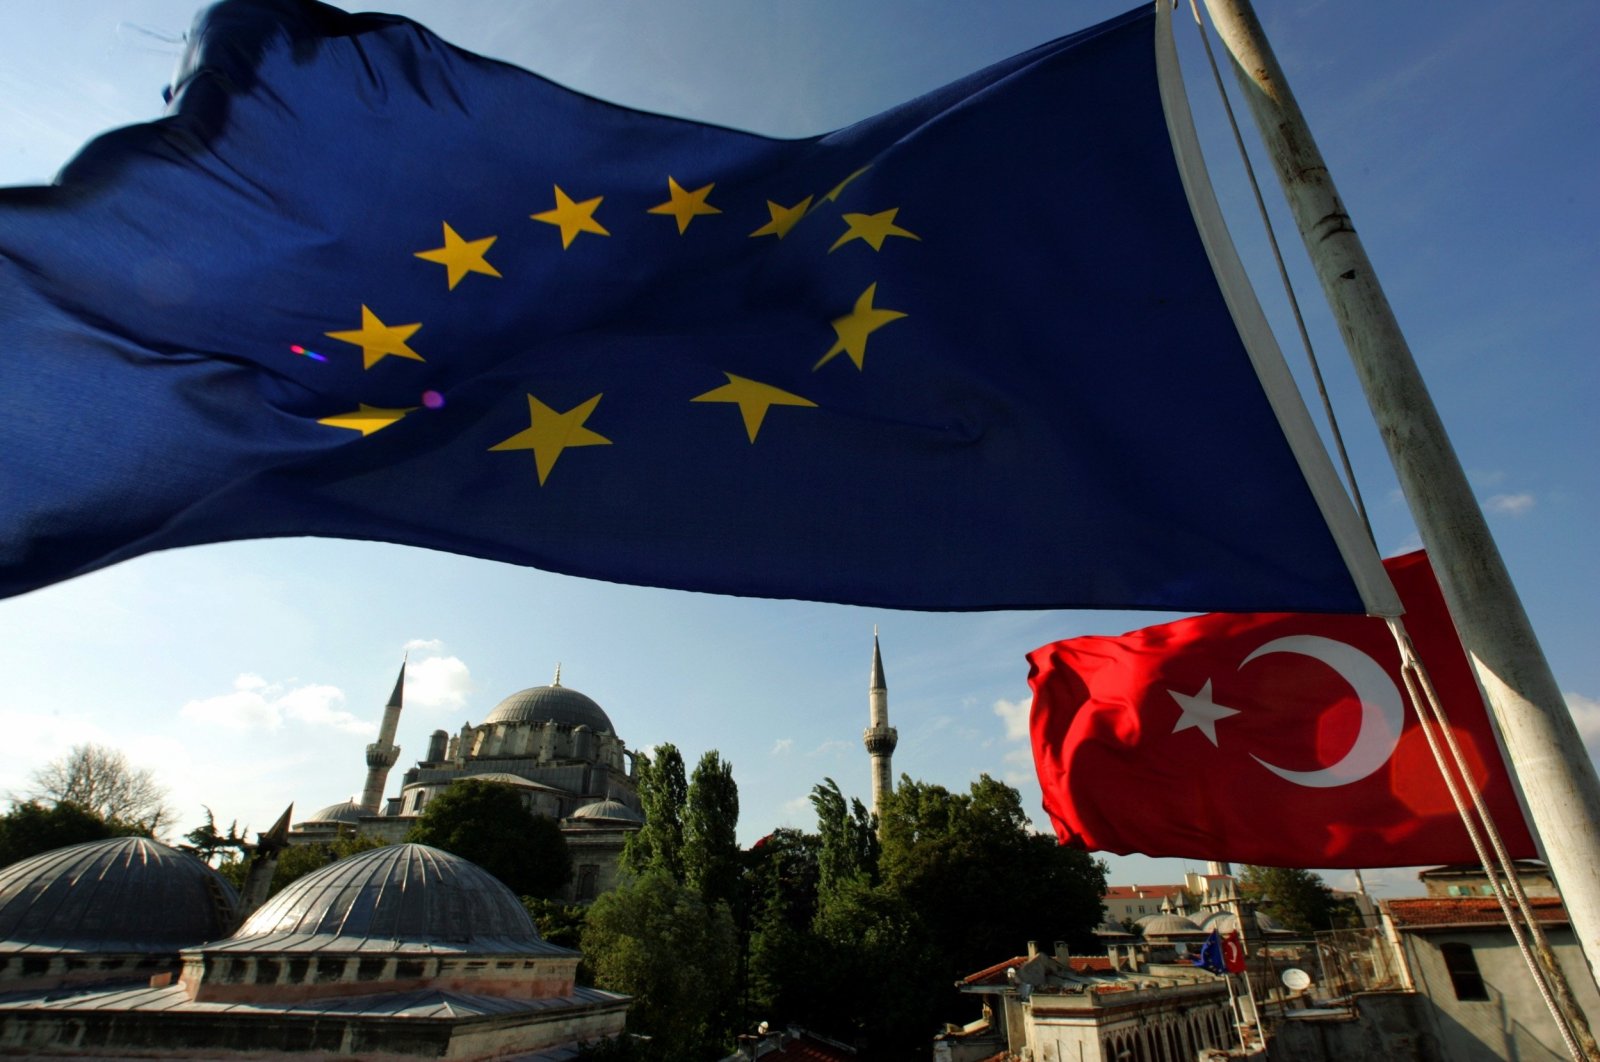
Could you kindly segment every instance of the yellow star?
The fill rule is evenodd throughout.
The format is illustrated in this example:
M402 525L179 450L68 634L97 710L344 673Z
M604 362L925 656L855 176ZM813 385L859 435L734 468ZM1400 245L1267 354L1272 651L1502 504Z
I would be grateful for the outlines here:
M832 324L837 336L835 343L814 367L814 372L841 352L847 353L858 369L863 369L867 338L874 331L893 321L908 316L902 312L873 307L876 283L872 283L858 298L851 313L834 320Z
M781 240L806 213L812 201L812 196L808 196L793 207L784 207L773 201L768 200L767 204L771 220L750 234L751 238L766 235L775 235Z
M490 447L490 451L532 450L535 455L539 481L542 486L557 460L566 448L610 444L610 440L583 426L603 396L598 394L570 410L560 414L528 393L530 427Z
M364 357L364 369L370 369L384 357L391 355L419 361L425 360L409 347L406 341L421 328L420 323L390 326L385 324L367 306L362 305L362 325L361 329L324 333L328 337L362 347Z
M493 236L471 241L464 241L448 223L443 223L444 246L421 252L415 252L415 257L447 266L448 289L453 290L469 271L501 278L500 273L486 261L484 256L497 237Z
M846 213L842 215L848 230L829 248L829 254L853 239L864 239L876 251L880 251L884 241L888 236L905 237L920 241L919 236L893 223L899 208L893 208L876 214Z
M363 437L370 435L397 422L416 407L393 409L369 406L363 403L358 403L358 410L346 413L319 419L317 423L339 428L359 431Z
M822 197L823 201L830 202L836 201L847 185L866 172L871 168L870 164L853 172L838 183L835 187Z
M708 184L693 191L685 190L669 175L669 191L670 197L668 201L648 209L648 213L674 216L676 220L679 233L683 234L695 216L717 214L722 212L705 201L715 184Z
M694 402L717 402L738 404L750 442L754 443L769 408L773 405L815 407L816 403L773 386L724 372L729 382L690 400Z
M559 226L561 230L563 250L568 249L579 232L587 232L603 236L611 235L592 215L604 197L597 197L576 203L557 185L553 185L557 205L554 209L531 215L532 219Z

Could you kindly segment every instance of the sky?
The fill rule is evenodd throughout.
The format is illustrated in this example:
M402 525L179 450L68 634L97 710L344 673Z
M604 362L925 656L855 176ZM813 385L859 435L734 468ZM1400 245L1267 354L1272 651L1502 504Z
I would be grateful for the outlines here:
M479 721L504 697L554 676L600 702L630 748L673 741L691 762L713 748L732 762L741 793L740 838L747 844L780 825L815 828L806 794L826 776L865 801L871 792L862 740L874 625L881 631L897 772L960 790L985 771L1018 787L1038 827L1047 828L1026 739L1028 650L1063 637L1121 632L1173 617L1133 612L917 613L632 588L388 544L288 539L199 547L152 555L0 603L0 794L27 795L33 771L80 742L114 745L167 786L181 833L213 810L219 821L264 830L291 801L299 818L361 789L365 754L404 653L411 659L390 795L433 731ZM1600 512L1600 208L1596 202L1599 8L1585 0L1556 0L1531 10L1483 0L1440 6L1315 1L1262 3L1263 22L1389 295L1588 746L1600 749L1600 565L1593 539ZM970 3L680 0L412 0L388 5L453 41L618 103L783 137L821 133L867 116L1019 51L1121 12L1123 1ZM0 1L0 185L43 184L93 135L154 117L196 6L189 0ZM1420 541L1275 185L1266 188L1383 554L1414 550ZM1300 379L1307 380L1292 324L1187 11L1178 13L1179 50L1212 176L1262 302ZM1174 882L1197 861L1107 856L1113 884ZM1413 870L1368 873L1378 897L1418 893Z

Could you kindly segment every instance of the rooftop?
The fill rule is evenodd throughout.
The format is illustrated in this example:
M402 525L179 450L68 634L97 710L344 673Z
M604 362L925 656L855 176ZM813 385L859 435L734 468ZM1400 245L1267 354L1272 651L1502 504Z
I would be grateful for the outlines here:
M1383 906L1389 913L1397 927L1405 929L1424 929L1463 926L1504 926L1506 921L1497 901L1492 898L1466 897L1431 897L1427 898L1395 899L1383 901ZM1540 923L1567 924L1568 916L1560 900L1553 897L1529 897L1530 906Z

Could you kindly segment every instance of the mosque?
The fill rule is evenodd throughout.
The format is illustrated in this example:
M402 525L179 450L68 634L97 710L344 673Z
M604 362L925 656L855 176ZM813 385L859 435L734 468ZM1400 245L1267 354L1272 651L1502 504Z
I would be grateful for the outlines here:
M586 903L615 885L625 838L644 823L637 792L638 757L617 734L609 716L594 700L561 682L559 666L551 684L522 690L501 700L478 725L466 724L454 737L439 729L430 736L426 755L403 774L399 794L384 798L388 775L402 752L394 741L403 705L405 663L385 709L378 739L366 748L366 776L361 797L326 806L292 828L289 843L314 843L352 834L402 842L430 801L457 779L474 778L515 786L529 810L558 821L571 853L574 873L564 899Z
M430 736L426 756L403 774L399 794L385 798L388 775L402 752L394 742L403 706L404 662L383 716L378 739L366 747L366 775L361 797L326 806L290 829L289 843L317 843L352 834L402 842L430 801L457 779L475 778L514 786L530 810L558 821L572 857L573 875L563 899L584 904L617 885L622 849L628 836L645 822L636 790L640 756L628 749L599 703L563 683L558 665L552 684L524 689L501 700L478 725L465 724L454 737L439 729ZM878 636L875 628L869 690L869 724L862 737L870 759L873 807L882 820L883 802L893 787L892 756L899 735L888 723L888 695Z

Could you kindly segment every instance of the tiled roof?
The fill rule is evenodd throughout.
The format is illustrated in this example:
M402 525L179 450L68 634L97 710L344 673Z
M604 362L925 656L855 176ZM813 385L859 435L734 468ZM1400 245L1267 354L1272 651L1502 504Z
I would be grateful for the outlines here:
M1029 956L1024 955L1011 958L967 976L958 981L957 985L1005 984L1005 972L1008 967L1020 967L1029 961Z
M1432 897L1388 900L1383 904L1399 928L1421 929L1469 925L1505 925L1505 918L1496 900L1492 898L1462 897ZM1566 923L1568 918L1560 899L1552 897L1529 897L1529 904L1540 923Z
M1175 895L1185 889L1183 884L1159 885L1136 885L1108 885L1104 896L1108 899L1122 899L1159 898Z
M759 1055L761 1059L799 1060L803 1062L854 1062L857 1053L844 1046L803 1031L795 1039L787 1039L778 1049Z
M1109 956L1069 956L1067 962L1070 969L1076 973L1110 973L1113 969Z

